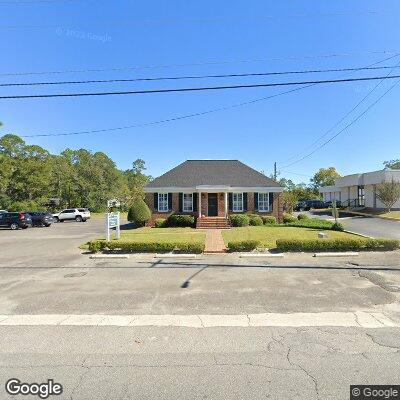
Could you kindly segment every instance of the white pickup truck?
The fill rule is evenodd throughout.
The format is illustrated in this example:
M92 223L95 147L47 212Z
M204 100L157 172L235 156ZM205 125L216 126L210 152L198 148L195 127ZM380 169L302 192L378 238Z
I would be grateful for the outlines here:
M69 220L74 220L77 222L86 222L88 218L89 220L91 215L89 210L86 208L67 208L69 209L65 209L59 213L52 214L53 218L54 218L55 222L63 222Z

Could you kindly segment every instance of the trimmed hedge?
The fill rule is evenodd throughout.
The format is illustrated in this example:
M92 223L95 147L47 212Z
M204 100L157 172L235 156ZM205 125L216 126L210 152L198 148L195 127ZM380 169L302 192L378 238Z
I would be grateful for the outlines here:
M337 222L333 223L333 224L331 228L331 230L340 231L344 231L344 228L342 224Z
M232 227L242 227L249 226L250 222L250 219L248 215L246 214L231 214L229 217L230 222Z
M288 213L284 213L283 216L283 223L287 224L288 223L292 223L297 221L296 217L295 217L292 215Z
M392 239L346 239L313 239L309 240L295 239L278 239L276 242L278 250L286 252L295 252L336 251L353 251L358 250L362 251L371 250L395 250L400 248L400 241Z
M166 226L171 227L194 227L195 225L195 216L191 215L172 214L167 218L166 222Z
M253 214L249 215L249 224L252 226L261 226L263 225L263 221L261 217L257 215Z
M298 227L310 228L315 229L332 229L333 223L333 222L326 220L314 218L312 218L308 219L295 220L292 222L284 224L287 226Z
M300 213L299 215L298 213L297 219L300 220L307 220L311 218L306 214L304 214Z
M162 228L166 227L166 219L164 218L159 218L154 221L155 224L155 228Z
M137 252L142 253L165 253L173 251L177 253L202 253L204 250L204 243L175 242L169 242L165 243L159 242L144 242L122 241L113 241L95 240L90 242L89 243L89 250L95 253L100 251L107 250L112 252L133 253Z
M269 216L262 216L263 224L266 225L273 225L277 223L276 217L271 215L267 215Z
M254 240L245 240L241 241L235 241L229 242L227 246L229 251L231 252L235 252L250 251L254 250L260 245L260 241Z

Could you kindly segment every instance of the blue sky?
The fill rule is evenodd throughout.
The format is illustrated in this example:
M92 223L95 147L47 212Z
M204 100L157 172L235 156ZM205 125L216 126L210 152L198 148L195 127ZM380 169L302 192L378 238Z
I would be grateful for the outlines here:
M2 55L0 83L198 75L356 67L370 65L400 52L398 21L400 6L398 1L265 1L168 1L135 2L128 0L13 0L0 0L0 51ZM187 159L239 159L259 170L271 173L274 161L278 161L278 169L308 153L305 149L339 120L375 86L375 81L357 83L315 86L272 99L205 115L157 125L105 133L68 136L27 138L27 143L36 143L56 153L67 147L104 151L124 170L137 158L144 158L150 174L156 176ZM141 124L232 105L275 94L291 88L258 88L220 91L96 97L8 100L0 100L0 120L5 124L0 132L27 135L81 131ZM359 121L310 157L287 168L281 175L299 182L305 181L320 167L336 166L341 174L380 169L384 160L400 157L399 111L400 89L399 84ZM254 83L387 75L388 69L369 72L292 75L274 77L207 79L202 80L117 83L47 87L0 88L2 95L70 92L109 91ZM128 70L95 72L9 76L5 73L125 68L138 67ZM393 83L384 82L362 106L344 122L350 122ZM391 66L400 62L398 57L379 65ZM327 135L326 140L338 132L344 123Z

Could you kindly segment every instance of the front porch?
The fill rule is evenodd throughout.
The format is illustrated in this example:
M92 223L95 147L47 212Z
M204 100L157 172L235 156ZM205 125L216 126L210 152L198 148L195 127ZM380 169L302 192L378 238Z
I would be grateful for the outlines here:
M198 191L198 217L196 223L196 228L201 229L229 229L228 210L228 192L204 192Z

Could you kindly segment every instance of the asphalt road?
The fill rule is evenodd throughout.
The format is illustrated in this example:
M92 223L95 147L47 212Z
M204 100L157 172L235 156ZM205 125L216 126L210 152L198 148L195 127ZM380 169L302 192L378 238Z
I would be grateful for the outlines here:
M86 223L68 223L23 231L0 230L0 399L14 398L4 391L4 384L11 376L26 382L41 382L52 378L63 385L64 393L53 399L295 399L349 399L349 384L400 384L400 303L400 252L370 253L356 257L319 259L297 254L281 259L243 259L235 255L203 256L197 259L156 259L151 255L137 255L125 260L94 260L77 248L80 244L103 233L103 220L93 220ZM163 320L181 316L192 319L200 315L216 316L213 327L168 326ZM100 316L119 319L137 317L149 321L147 326L109 326L89 323ZM240 326L241 321L267 314L267 320L281 319L277 326ZM361 312L373 319L379 314L389 322L377 328L373 323L368 329L356 316ZM46 321L73 314L75 323L49 325ZM322 323L327 313L334 316L329 322ZM309 321L293 327L293 321ZM234 321L233 326L224 326L226 320ZM26 323L30 315L39 319Z
M358 233L364 235L376 238L387 238L400 239L400 221L388 220L377 218L353 215L344 213L340 213L339 223L342 223L346 230ZM332 219L332 214L322 214L320 215L307 213L311 216L317 218Z
M2 327L0 331L2 338L0 352L0 381L4 382L14 376L24 382L44 382L51 378L64 386L63 396L50 398L86 400L136 399L141 400L170 399L298 399L349 400L349 384L400 384L399 370L400 366L399 343L399 329L315 328L215 328L201 329L158 327L137 328L75 327ZM12 399L0 388L0 399Z

